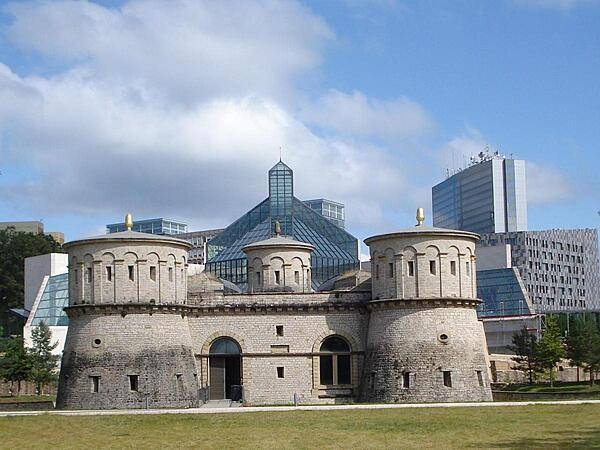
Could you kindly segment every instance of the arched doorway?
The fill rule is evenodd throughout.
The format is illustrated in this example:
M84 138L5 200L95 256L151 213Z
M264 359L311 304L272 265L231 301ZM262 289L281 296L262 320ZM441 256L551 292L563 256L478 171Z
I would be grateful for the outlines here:
M210 400L217 400L226 399L239 400L241 395L241 390L231 386L241 386L242 382L241 377L241 352L238 343L232 339L227 337L223 337L215 340L211 345L209 352Z

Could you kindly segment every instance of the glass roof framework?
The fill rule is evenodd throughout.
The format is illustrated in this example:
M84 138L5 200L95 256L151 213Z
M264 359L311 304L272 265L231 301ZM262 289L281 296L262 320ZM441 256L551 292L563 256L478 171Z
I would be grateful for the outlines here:
M325 281L346 271L357 269L359 265L358 252L358 240L344 230L334 224L293 196L293 171L280 161L269 172L269 190L270 196L227 228L208 243L208 259L207 270L222 278L232 282L245 289L247 284L247 268L245 255L241 249L248 244L270 238L274 233L275 222L279 221L283 234L311 244L315 247L311 258L312 284L314 289Z
M66 273L49 277L48 281L39 302L33 318L31 322L31 326L38 326L43 320L49 326L68 326L68 318L66 314L62 309L68 305L68 274Z

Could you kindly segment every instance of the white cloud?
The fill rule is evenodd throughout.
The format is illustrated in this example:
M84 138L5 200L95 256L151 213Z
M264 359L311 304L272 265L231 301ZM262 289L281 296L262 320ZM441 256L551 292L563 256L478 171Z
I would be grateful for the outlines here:
M49 58L88 68L98 77L109 79L111 83L133 80L156 89L167 97L188 104L200 98L215 95L259 94L264 95L287 94L295 78L320 64L322 47L334 36L325 22L299 3L268 0L249 2L242 0L211 1L207 0L172 0L168 1L132 0L118 8L106 8L90 2L60 1L42 1L11 3L3 9L15 19L6 31L10 39L22 48L35 51Z
M43 176L34 182L8 190L7 199L16 203L29 202L35 210L46 213L67 212L82 214L101 211L118 212L133 210L139 215L159 215L184 217L201 226L222 226L267 196L266 171L276 160L280 143L285 147L285 159L295 171L297 192L304 197L327 196L353 204L352 218L355 225L368 227L381 222L385 204L396 204L395 190L402 185L402 176L397 172L398 163L377 147L359 148L338 138L323 139L317 136L274 101L263 97L217 98L182 111L167 109L148 101L141 105L132 100L126 89L97 84L77 73L51 80L37 78L21 79L11 72L5 77L12 80L14 89L9 94L25 105L35 98L35 105L42 106L38 114L24 113L0 124L2 131L13 135L12 154L34 167ZM368 186L360 184L365 169L370 164L378 168L378 174ZM371 193L375 191L384 193L374 202ZM12 112L0 110L2 116Z
M573 187L565 174L554 168L530 162L526 162L527 189L527 199L529 204L546 204L566 200L572 197L573 193Z
M401 157L367 141L354 142L354 136L398 139L420 135L432 125L423 108L405 98L388 101L371 99L358 92L349 95L332 90L312 107L318 123L332 131L324 137L312 131L305 111L296 117L288 99L296 97L295 78L315 68L332 33L323 21L296 2L219 2L134 0L115 10L87 2L32 2L11 4L5 8L14 18L7 34L24 49L41 53L53 69L52 75L19 75L0 63L0 137L6 137L0 151L36 174L11 185L4 181L3 203L26 206L38 216L53 214L121 216L127 210L138 216L169 216L190 221L193 228L225 226L267 196L267 170L277 161L279 145L284 147L284 159L295 171L298 198L327 197L347 203L347 219L355 229L393 228L392 218L412 198L414 187L408 188Z
M449 168L450 172L467 167L471 158L483 152L492 148L479 130L467 125L465 132L459 136L453 138L443 145L438 151L438 160L445 170Z
M331 90L314 103L307 106L300 112L305 121L322 127L327 130L344 135L364 137L373 137L394 140L420 136L432 130L433 122L424 109L418 104L404 97L387 101L371 98L358 91L348 94L335 90Z

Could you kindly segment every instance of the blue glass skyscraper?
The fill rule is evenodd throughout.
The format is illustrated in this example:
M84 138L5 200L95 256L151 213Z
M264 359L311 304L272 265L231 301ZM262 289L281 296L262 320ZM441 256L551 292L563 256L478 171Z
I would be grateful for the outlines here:
M468 231L481 234L489 233L521 231L527 230L527 210L525 164L523 160L506 159L499 155L481 152L478 160L473 158L470 166L456 173L432 188L433 226Z

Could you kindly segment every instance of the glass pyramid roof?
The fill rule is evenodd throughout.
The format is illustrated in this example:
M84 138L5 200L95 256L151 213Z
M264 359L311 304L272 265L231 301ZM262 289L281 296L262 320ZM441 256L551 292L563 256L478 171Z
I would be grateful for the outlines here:
M246 284L246 258L242 248L252 243L267 239L272 236L276 220L280 223L283 234L302 242L310 243L315 247L311 259L313 287L317 287L323 282L348 270L358 268L358 240L343 229L334 224L293 196L293 171L280 160L269 172L269 197L256 206L208 243L208 259L207 270L244 288Z

